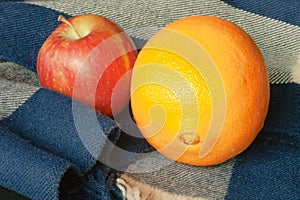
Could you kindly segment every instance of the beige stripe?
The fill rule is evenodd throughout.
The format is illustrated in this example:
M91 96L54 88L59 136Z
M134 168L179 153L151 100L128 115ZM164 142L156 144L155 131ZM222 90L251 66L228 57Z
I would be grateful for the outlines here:
M37 87L22 83L23 84L4 80L0 80L0 120L9 116L10 115L19 107L31 96L40 88Z
M0 63L0 120L10 115L41 87L38 86L38 81L35 73L32 72L24 68L13 63L7 63Z
M292 72L293 82L300 84L300 54L299 54L297 59L295 63L292 68Z
M150 158L140 159L130 165L127 170L130 171L123 174L121 178L128 184L133 192L137 190L139 191L141 196L162 195L170 195L177 196L181 198L186 197L186 198L215 199L223 199L226 195L232 172L233 167L235 163L235 159L231 159L231 160L218 166L202 167L191 166L176 162L171 162L169 166L164 166L157 170L148 172L150 165L153 169L162 164L170 161L161 156L160 160L152 158L149 156ZM145 168L145 173L131 173L140 171ZM150 191L147 191L149 187ZM131 191L130 195L132 195Z
M26 68L11 62L0 62L0 79L4 79L22 83L26 83L31 85L40 86L40 85L37 74L30 70L29 70Z
M236 23L246 30L253 38L260 48L266 60L268 71L272 71L273 67L277 69L281 72L271 74L270 83L283 83L292 82L292 70L297 58L300 53L300 27L291 25L283 22L254 14L249 12L234 8L219 0L162 0L158 1L154 0L136 0L120 1L110 0L98 1L88 0L84 1L78 0L58 0L56 1L26 1L36 4L55 9L62 12L72 15L77 15L87 13L93 13L103 15L113 20L126 30L130 35L142 39L147 39L159 29L169 23L179 18L191 15L213 15L223 17Z

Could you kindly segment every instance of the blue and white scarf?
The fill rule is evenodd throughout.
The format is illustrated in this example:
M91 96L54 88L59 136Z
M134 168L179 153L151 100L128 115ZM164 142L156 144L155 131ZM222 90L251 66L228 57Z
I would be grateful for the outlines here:
M72 0L42 1L0 1L0 183L3 195L15 195L20 194L22 198L39 199L126 199L130 200L147 199L291 199L300 199L300 41L300 3L296 0L269 0L261 1L257 0L241 1L229 0L225 1L217 0L173 0L169 1L137 0L120 1L115 0L87 1ZM141 157L116 155L114 145L134 153L154 152L144 139L131 137L121 131L120 124L61 94L41 87L36 74L36 60L39 49L47 37L60 24L56 20L59 14L69 17L86 13L93 13L105 16L116 22L128 33L139 48L158 30L174 20L191 15L214 15L233 21L249 33L261 49L267 65L271 89L271 98L269 111L264 127L254 142L246 151L227 162L217 166L205 167L195 167L173 162L165 167L154 170L159 163L166 162L166 158ZM84 123L79 128L72 109L75 103L79 109ZM110 167L109 163L114 163L124 170ZM97 127L89 121L90 117L97 120ZM84 137L77 132L85 132ZM17 194L11 194L8 190L13 191ZM99 156L103 162L98 161Z

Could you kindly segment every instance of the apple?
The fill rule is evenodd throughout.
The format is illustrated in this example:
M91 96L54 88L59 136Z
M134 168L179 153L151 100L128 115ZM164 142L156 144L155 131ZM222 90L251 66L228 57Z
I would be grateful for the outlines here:
M111 117L121 112L128 104L130 96L130 83L131 71L137 56L137 51L135 46L131 39L120 26L109 19L99 15L93 14L85 14L72 17L68 20L62 16L57 19L62 22L48 37L40 48L37 59L37 72L41 85L46 88L57 91L92 107L101 113Z

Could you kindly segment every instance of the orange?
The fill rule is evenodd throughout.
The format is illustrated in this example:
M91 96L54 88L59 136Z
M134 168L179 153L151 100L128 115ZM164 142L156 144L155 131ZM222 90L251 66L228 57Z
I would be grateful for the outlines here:
M266 68L263 57L258 47L250 36L241 28L232 22L218 17L210 16L191 16L174 21L165 27L154 35L141 50L136 61L133 69L131 87L131 105L134 118L142 134L151 145L165 156L176 161L192 165L200 166L215 165L227 161L244 151L253 141L263 126L267 114L269 102L269 83Z

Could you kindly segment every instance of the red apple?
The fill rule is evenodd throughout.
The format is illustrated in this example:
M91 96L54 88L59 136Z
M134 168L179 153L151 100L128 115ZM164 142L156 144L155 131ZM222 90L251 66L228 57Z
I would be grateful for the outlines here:
M37 71L40 82L43 87L57 91L88 105L108 116L112 116L119 113L128 103L130 96L130 77L132 68L137 56L136 48L129 36L115 23L105 17L93 14L86 14L73 17L68 20L61 16L59 17L59 21L65 22L59 25L46 40L39 51L37 61Z

